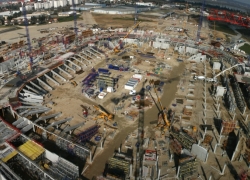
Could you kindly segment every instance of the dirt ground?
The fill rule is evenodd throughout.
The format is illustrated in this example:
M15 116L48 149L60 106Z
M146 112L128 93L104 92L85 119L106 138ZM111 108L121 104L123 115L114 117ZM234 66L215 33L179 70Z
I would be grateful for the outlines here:
M98 14L92 13L92 15L97 23L100 27L105 28L111 27L116 28L120 27L125 28L131 27L134 23L134 20L133 15L115 15L102 14ZM137 20L143 22L140 24L140 28L142 28L147 25L147 27L153 27L155 26L157 22L155 18L143 17L143 16Z

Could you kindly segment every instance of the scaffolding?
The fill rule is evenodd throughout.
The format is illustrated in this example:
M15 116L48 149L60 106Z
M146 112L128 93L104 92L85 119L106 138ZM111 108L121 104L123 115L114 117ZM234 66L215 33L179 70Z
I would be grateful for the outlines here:
M129 169L130 163L127 161L114 158L110 158L108 162L108 167L114 169L118 168L119 169L123 170L125 174L128 174L129 173Z
M24 154L26 156L32 160L34 160L38 158L40 156L45 152L45 149L39 145L34 142L30 140L28 141L22 145L18 147L18 150Z
M177 133L172 131L171 134L178 142L180 142L185 149L190 150L192 149L192 145L196 143L196 141L192 138L186 134L185 134L181 132L177 132Z
M78 135L78 140L81 142L85 142L89 140L97 133L99 128L101 127L97 125L95 125L91 127L84 131L79 134Z
M196 161L193 161L189 162L185 163L187 164L181 165L178 167L177 177L178 177L186 179L188 177L185 177L191 175L196 172L197 172L198 163Z
M99 77L97 77L98 81L98 88L104 88L102 89L109 87L113 87L115 86L115 82L114 78L107 76L103 75L99 75Z
M78 146L74 144L69 141L67 141L61 138L57 138L56 141L56 145L60 148L84 160L88 157L89 153L89 151L84 151L83 148L81 148Z
M59 158L59 160L55 163L53 163L53 165L49 167L49 171L56 177L58 177L58 176L60 177L56 179L74 180L78 178L79 176L79 167L61 158Z

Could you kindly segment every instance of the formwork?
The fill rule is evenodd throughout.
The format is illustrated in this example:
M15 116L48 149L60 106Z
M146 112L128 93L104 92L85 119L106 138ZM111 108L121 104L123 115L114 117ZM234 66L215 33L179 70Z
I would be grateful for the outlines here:
M45 149L42 147L38 145L34 142L29 140L30 141L28 141L22 145L18 147L18 150L24 154L26 156L32 160L34 160L39 157L39 156L45 152Z
M234 121L228 121L222 120L221 127L222 127L221 134L223 135L227 135L232 132L235 128L236 126L236 122Z

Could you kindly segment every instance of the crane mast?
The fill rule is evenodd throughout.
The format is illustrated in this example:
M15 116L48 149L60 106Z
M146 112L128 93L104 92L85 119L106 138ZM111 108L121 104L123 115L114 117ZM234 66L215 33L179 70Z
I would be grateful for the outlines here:
M201 9L199 22L198 27L196 41L197 43L198 41L199 43L201 30L203 18L203 13L205 4L205 0L203 0L203 1Z
M26 12L25 2L22 2L22 6L24 21L26 33L27 40L29 53L29 57L30 59L28 68L31 70L32 70L33 60L32 54L32 50L30 38L28 26L28 23L29 25L27 17Z
M77 26L77 20L76 7L75 2L76 1L72 0L73 11L74 21L74 26L75 38L75 42L77 45L77 37L78 33Z
M119 43L115 46L113 50L115 51L113 52L119 52L118 48L119 46L128 36L141 22L139 22L137 23L131 27L131 28Z

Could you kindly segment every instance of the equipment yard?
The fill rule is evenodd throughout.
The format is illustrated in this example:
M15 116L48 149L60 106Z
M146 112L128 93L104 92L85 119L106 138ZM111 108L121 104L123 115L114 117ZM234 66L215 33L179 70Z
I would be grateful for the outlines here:
M0 174L7 179L44 179L48 180L59 179L155 179L159 180L176 179L207 179L211 180L236 179L247 180L250 176L248 170L250 162L249 124L249 68L250 56L238 49L243 45L237 30L234 35L210 29L212 23L202 16L201 24L197 24L197 17L178 9L173 12L162 10L158 12L154 10L141 13L135 22L134 15L121 15L101 14L86 11L82 13L83 20L73 26L73 22L58 23L56 29L54 24L37 26L29 26L32 42L26 42L26 37L19 37L18 43L11 33L23 33L23 29L5 33L7 43L0 46L1 55L0 72L1 77L0 102L0 121L1 155Z

